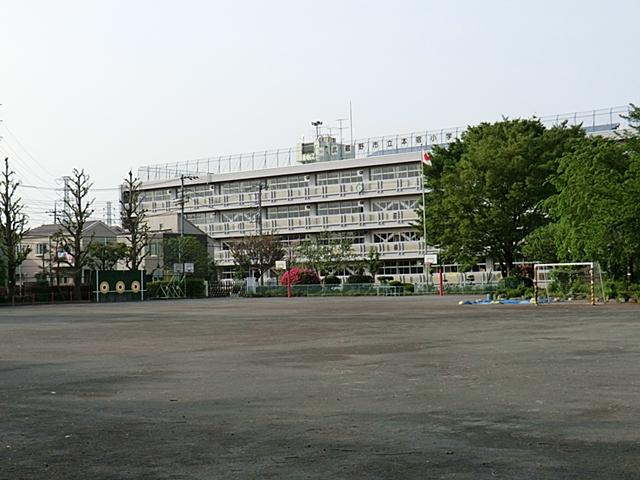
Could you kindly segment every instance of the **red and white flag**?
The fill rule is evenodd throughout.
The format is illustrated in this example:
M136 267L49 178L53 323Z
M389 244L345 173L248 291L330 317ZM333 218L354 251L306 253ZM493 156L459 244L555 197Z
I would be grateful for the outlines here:
M422 158L422 163L427 166L432 166L432 162L429 153L422 149L421 153L422 155L421 160Z

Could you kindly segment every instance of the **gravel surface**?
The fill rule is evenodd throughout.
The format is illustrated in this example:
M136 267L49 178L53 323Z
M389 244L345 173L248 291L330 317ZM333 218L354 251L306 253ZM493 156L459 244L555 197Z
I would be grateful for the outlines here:
M633 305L560 305L548 306L510 305L460 306L456 297L413 297L234 299L0 308L0 479L352 479L639 479L640 473L640 307Z

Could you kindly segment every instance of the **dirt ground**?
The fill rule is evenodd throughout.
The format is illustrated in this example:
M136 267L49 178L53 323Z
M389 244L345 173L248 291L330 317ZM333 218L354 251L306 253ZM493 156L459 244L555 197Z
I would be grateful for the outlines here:
M369 479L640 479L640 307L631 305L460 306L456 297L348 297L339 298L237 299L0 308L0 479Z

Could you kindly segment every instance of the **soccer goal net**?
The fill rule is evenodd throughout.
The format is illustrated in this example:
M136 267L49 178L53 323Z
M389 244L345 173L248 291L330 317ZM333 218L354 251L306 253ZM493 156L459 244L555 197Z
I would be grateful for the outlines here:
M602 274L597 262L582 262L580 263L558 263L538 264L534 265L534 290L536 303L550 303L558 301L575 300L584 300L594 305L605 302L605 295Z

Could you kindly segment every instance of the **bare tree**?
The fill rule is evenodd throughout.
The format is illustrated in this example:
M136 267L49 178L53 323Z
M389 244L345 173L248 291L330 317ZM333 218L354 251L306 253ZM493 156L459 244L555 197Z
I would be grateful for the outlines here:
M346 268L354 259L354 253L352 249L352 243L350 239L344 236L333 236L328 233L323 233L311 239L303 241L297 248L298 253L304 265L315 270L320 275L334 275L338 274Z
M285 254L285 250L282 244L278 238L272 235L259 235L255 236L249 236L230 245L230 250L236 264L244 274L248 274L250 269L254 269L263 284L263 274L271 268L275 266L275 262L284 258Z
M140 189L141 182L129 171L128 177L123 184L122 194L120 202L121 206L122 227L127 231L130 245L127 260L127 265L130 270L138 270L143 260L149 253L148 248L150 227L146 220L146 211L143 207Z
M87 244L83 243L87 221L93 212L93 199L88 201L87 197L92 186L89 175L82 170L74 169L68 183L69 195L64 201L65 207L62 213L61 226L63 239L66 244L64 249L67 253L65 262L71 267L74 283L74 296L79 299L81 294L82 271L88 260L89 246L93 240L93 236Z
M29 247L21 248L21 243L24 237L29 231L27 227L27 215L23 213L22 199L17 194L18 182L14 180L15 172L10 170L8 158L4 158L5 167L0 177L0 251L6 260L7 283L9 296L13 296L15 292L16 280L16 271L20 265L26 258L30 251Z

